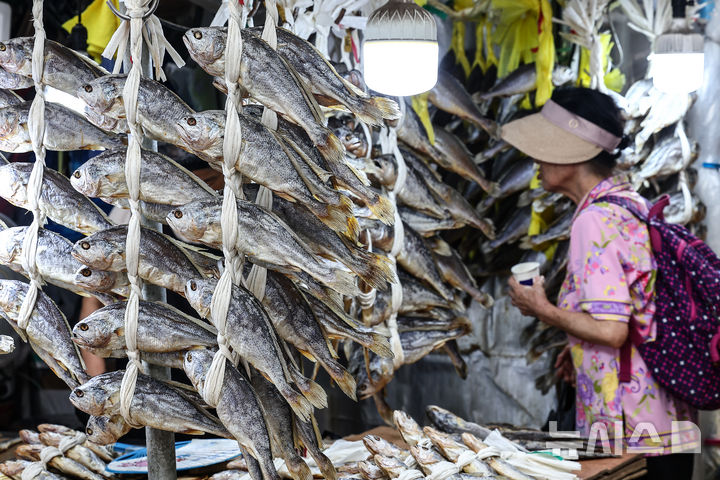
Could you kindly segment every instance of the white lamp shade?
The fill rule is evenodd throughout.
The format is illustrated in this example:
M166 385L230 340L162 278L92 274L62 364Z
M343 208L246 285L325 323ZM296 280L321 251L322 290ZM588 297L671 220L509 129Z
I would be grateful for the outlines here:
M702 85L704 72L704 53L657 53L652 55L651 60L651 74L655 88L661 91L669 93L689 93L699 89Z
M363 46L363 53L364 79L367 85L371 89L384 94L398 96L407 96L422 93L429 90L435 86L437 79L439 48L437 42L431 41L401 40L374 40L365 42Z

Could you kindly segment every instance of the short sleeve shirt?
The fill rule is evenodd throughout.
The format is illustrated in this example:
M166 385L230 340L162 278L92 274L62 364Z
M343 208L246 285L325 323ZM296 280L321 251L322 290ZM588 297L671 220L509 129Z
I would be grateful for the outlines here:
M558 298L558 306L564 310L588 313L597 321L633 322L633 326L646 342L655 340L654 310L654 284L656 269L646 225L622 207L606 202L592 203L597 199L607 195L620 196L633 200L640 212L648 214L647 206L641 196L635 192L625 176L616 176L605 179L593 188L579 204L572 222L567 273ZM590 343L569 336L572 358L577 374L576 427L586 436L603 423L611 443L616 438L624 438L624 444L649 455L671 453L671 447L688 448L697 442L696 430L687 423L695 420L695 412L683 402L669 394L653 379L637 349L633 345L631 357L631 382L619 384L619 349ZM652 429L636 428L647 424L642 422L650 422ZM676 425L673 431L673 421L685 421ZM616 431L622 426L623 432Z

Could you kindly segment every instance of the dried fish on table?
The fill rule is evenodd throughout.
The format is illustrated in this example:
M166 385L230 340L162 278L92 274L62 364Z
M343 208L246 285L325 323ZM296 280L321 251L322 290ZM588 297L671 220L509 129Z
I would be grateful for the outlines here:
M351 213L351 202L349 198L325 185L320 177L297 152L284 143L280 136L258 121L240 113L239 118L244 140L236 165L237 170L255 182L265 186L278 195L303 204L335 231L347 233L353 239L356 233L356 225ZM180 135L185 139L192 150L201 157L212 164L221 162L223 157L223 142L225 130L225 113L221 111L204 111L182 118L175 125Z
M355 296L358 291L354 276L351 272L345 271L341 264L320 257L312 253L312 249L302 240L276 215L257 205L243 200L238 200L238 236L237 249L249 257L253 263L258 263L270 269L282 271L304 271L313 278L340 293ZM217 213L217 201L194 202L175 209L168 217L168 224L178 236L192 242L198 242L210 246L220 244L222 237L219 224L209 220Z
M111 478L113 475L106 471L106 463L94 452L88 448L82 445L76 445L64 452L65 456L77 462L93 472L105 477ZM39 433L39 440L45 445L59 447L62 442L66 437L62 434L49 432Z
M31 314L27 329L23 332L17 326L21 306L29 287L25 283L15 280L0 280L0 308L5 314L9 322L23 340L27 340L38 355L51 369L59 378L72 388L88 380L88 376L84 369L84 365L70 337L70 328L64 315L49 297L39 290L36 302Z
M78 88L88 82L107 73L108 72L88 57L81 55L57 42L46 39L43 49L44 57L42 77L42 82L66 93L74 95ZM35 41L34 37L17 37L0 43L0 66L6 71L32 79L32 58ZM19 86L15 87L1 87L4 88L23 88Z
M263 40L250 32L242 31L243 54L241 60L240 77L238 81L240 88L253 98L269 108L286 116L305 130L315 145L329 161L341 161L345 151L338 138L324 126L324 115L309 89L300 78L297 72L284 60L282 56ZM224 75L224 49L216 49L214 45L219 32L212 33L206 29L189 29L183 38L191 57L206 71L212 75Z
M100 208L86 197L73 189L68 179L56 171L44 168L43 179L39 205L49 218L66 227L87 235L114 226ZM0 166L0 196L15 206L28 209L27 187L33 167L32 163L17 162Z
M408 480L416 480L424 478L424 474L419 470L415 469L411 469L397 457L393 457L375 454L372 459L378 467L382 469L389 478L394 479L401 478Z
M31 464L34 463L27 460L7 460L7 461L0 463L0 472L15 480L21 480L23 471ZM45 470L35 477L36 480L66 480L67 477Z
M78 436L81 432L62 425L52 424L41 424L37 427L39 432L44 433L57 433L66 436L70 436L74 437ZM110 462L118 455L110 449L94 443L89 439L82 443L86 447L93 451L101 459L106 462Z
M183 205L192 201L217 197L216 193L208 185L195 175L168 157L152 151L142 150L141 155L140 192L139 198L146 202L170 205ZM86 196L108 198L112 197L129 198L129 193L125 178L126 150L110 150L90 159L77 169L70 175L70 182L75 189Z
M185 285L188 280L202 276L199 268L177 242L162 234L153 230L142 228L140 241L138 275L145 280L178 293L183 294L185 290ZM83 264L95 269L121 272L126 271L126 250L127 225L122 225L103 230L78 241L73 245L72 255Z
M139 301L137 347L142 352L173 352L201 347L213 347L217 345L215 327L183 313L170 305L156 302ZM124 315L126 307L125 302L118 302L95 311L77 323L73 329L74 341L80 346L94 349L119 350L126 348Z
M66 475L84 480L101 480L104 478L71 458L60 455L52 458L48 463L49 466L56 469ZM16 454L18 458L34 461L40 461L41 457L41 453L45 446L41 444L27 444L19 446L16 450Z
M130 409L130 417L134 423L162 430L195 435L209 433L226 438L231 438L229 433L215 418L210 415L189 397L177 389L141 373L139 373L135 390ZM79 409L93 416L111 416L120 414L120 386L124 373L124 369L98 375L73 390L70 396L71 403Z
M68 290L83 296L94 296L104 303L112 302L114 297L106 293L104 294L77 282L76 272L85 267L71 255L73 244L64 237L52 231L41 228L38 232L38 236L35 263L42 278L49 283ZM24 275L25 271L23 264L23 243L29 227L12 227L0 231L0 264L6 265L13 270ZM113 285L115 281L115 274L111 272L98 272L96 281L105 285ZM102 292L109 292L112 287L107 287Z
M220 396L216 409L218 416L228 430L241 446L247 450L258 462L264 478L270 480L280 480L273 462L270 440L262 409L254 392L249 383L232 364L226 363ZM206 387L205 383L207 374L213 360L213 352L206 349L186 352L184 368L186 373L198 391L203 391Z
M450 435L438 431L431 427L424 427L423 431L427 437L431 440L432 444L451 462L457 462L460 456L465 453L469 452L469 448L465 445L454 440ZM463 471L474 476L493 476L493 471L489 465L479 459L474 459L463 467Z
M526 475L499 457L494 456L487 458L488 465L500 475L502 475L512 480L534 480L533 477ZM469 433L462 433L462 441L475 453L488 447L481 441Z
M62 151L87 150L103 150L113 148L123 148L127 138L116 134L105 132L68 108L57 104L47 103L45 107L45 130L42 144L49 150ZM31 102L25 102L0 109L0 149L5 152L20 153L32 151L32 146L28 120Z
M178 134L174 126L182 118L195 112L183 100L160 82L142 77L139 85L137 101L137 117L145 135L152 139L170 143L185 149L190 149ZM107 75L85 83L74 93L92 109L96 115L101 115L117 119L124 119L126 115L122 95L127 75Z
M428 100L440 109L469 121L485 131L493 137L499 138L499 128L496 123L482 115L482 114L465 88L459 80L440 68L438 72L438 80L435 86L429 91Z
M226 338L233 348L243 359L265 374L269 378L292 407L294 412L303 419L308 419L313 407L324 408L327 401L325 393L321 387L311 380L306 378L292 365L286 362L271 322L259 301L247 290L239 286L232 286L232 296L228 313ZM217 282L212 279L195 279L187 282L186 297L191 304L203 318L209 317L212 297ZM296 389L291 384L295 385Z

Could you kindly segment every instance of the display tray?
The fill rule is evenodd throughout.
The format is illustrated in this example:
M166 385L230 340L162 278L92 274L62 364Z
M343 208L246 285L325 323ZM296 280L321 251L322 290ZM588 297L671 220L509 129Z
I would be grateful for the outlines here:
M207 467L229 461L241 455L237 441L226 439L192 439L194 440L176 443L176 468L178 472ZM109 464L107 468L109 472L120 474L148 474L147 448L139 448L119 457Z

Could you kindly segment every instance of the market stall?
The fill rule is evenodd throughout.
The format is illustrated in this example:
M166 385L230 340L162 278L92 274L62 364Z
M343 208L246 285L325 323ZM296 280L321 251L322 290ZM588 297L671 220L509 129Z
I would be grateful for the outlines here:
M660 58L677 46L666 36L688 36L682 46L697 56L702 50L702 30L713 11L668 1L522 0L382 2L373 0L87 1L66 7L33 0L31 11L15 5L14 18L32 18L32 32L13 24L14 37L0 42L0 150L10 156L0 168L0 206L9 219L0 231L0 264L23 277L0 277L0 314L11 328L0 344L4 353L40 359L62 383L56 390L70 418L64 427L35 418L19 433L23 445L4 445L9 459L0 469L8 478L97 478L145 474L154 479L189 477L273 479L277 478L456 479L461 476L521 478L639 478L646 468L640 455L599 447L574 431L574 388L555 372L555 360L567 345L566 332L520 313L507 295L507 278L532 282L543 274L546 295L554 301L565 278L574 205L568 197L543 190L534 161L500 138L502 127L544 106L556 88L581 85L610 95L621 110L630 143L622 149L618 166L638 192L653 203L669 196L663 217L704 239L709 170L718 166L706 158L686 120L701 87L702 56L674 71L689 74L680 82L664 76ZM636 47L654 52L653 72L623 69ZM216 443L175 444L174 435L210 435ZM180 447L209 461L183 470ZM116 444L143 442L136 430L146 430L144 453ZM381 422L393 427L374 437L366 432ZM518 265L531 266L528 278L521 277ZM628 28L644 36L630 42ZM606 383L591 387L605 396Z

